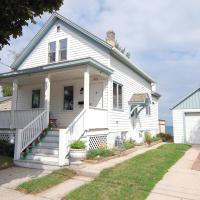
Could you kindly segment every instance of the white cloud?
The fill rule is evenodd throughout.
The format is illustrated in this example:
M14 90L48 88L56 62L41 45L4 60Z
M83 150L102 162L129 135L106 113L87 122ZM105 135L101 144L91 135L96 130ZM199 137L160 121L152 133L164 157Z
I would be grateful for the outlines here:
M118 41L123 45L131 52L131 58L140 66L157 80L159 89L162 94L160 106L160 111L161 118L165 118L171 123L171 114L168 108L185 94L199 86L200 60L200 14L199 10L200 6L200 1L196 0L151 0L125 0L121 1L117 0L65 0L59 12L63 15L102 38L105 38L105 32L110 29L115 30ZM12 57L8 50L13 49L18 52L25 46L39 29L49 15L47 14L38 20L39 24L24 28L24 36L11 42L11 46L5 48L0 52L0 56L4 62L11 64Z

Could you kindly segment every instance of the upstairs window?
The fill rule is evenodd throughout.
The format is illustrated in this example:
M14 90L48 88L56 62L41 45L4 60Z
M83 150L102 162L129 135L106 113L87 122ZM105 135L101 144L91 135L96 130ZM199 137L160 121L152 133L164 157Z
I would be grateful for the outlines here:
M64 88L64 110L73 110L73 86L67 86L65 87Z
M40 108L40 90L39 89L37 90L32 90L32 108Z
M50 42L48 45L48 62L51 63L55 62L56 60L56 42L54 41L55 42Z
M113 85L113 108L118 110L122 110L122 98L123 100L122 93L122 85L114 82Z
M146 115L151 115L151 111L150 104L146 106Z
M61 39L63 40L59 40L59 61L62 61L67 59L67 39Z

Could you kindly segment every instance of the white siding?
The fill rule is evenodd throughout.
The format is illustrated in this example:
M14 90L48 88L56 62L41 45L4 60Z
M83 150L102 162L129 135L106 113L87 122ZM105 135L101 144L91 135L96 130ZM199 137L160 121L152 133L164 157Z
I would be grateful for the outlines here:
M146 111L144 108L143 110L140 114L137 120L133 122L131 120L129 117L129 107L128 102L130 99L133 93L148 93L151 99L151 84L146 81L130 69L114 58L111 58L111 66L114 70L114 74L112 76L112 80L117 82L123 85L123 110L121 111L117 111L113 110L113 100L112 95L113 97L112 84L110 90L111 95L110 102L111 107L110 116L110 121L109 123L111 132L116 132L129 131L129 133L134 139L138 140L139 134L139 130L148 130L152 131L153 134L158 133L158 103L154 100L155 104L151 104L151 115L149 116L146 115Z
M48 43L53 41L57 41L57 51L59 47L59 40L62 39L67 38L68 40L68 60L80 59L81 58L91 57L105 65L108 66L109 59L109 55L107 51L108 50L103 49L100 47L95 43L90 40L90 41L84 37L74 31L73 31L68 27L63 25L59 25L61 26L61 29L58 33L56 28L58 24L54 24L50 30L48 32L37 45L21 65L19 69L33 68L34 67L48 64ZM58 53L57 55L57 61L58 59Z

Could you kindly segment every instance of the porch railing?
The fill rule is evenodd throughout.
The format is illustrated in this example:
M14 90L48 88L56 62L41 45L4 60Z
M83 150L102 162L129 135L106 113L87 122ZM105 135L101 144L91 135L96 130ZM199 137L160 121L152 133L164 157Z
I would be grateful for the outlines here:
M70 144L74 141L79 140L84 133L86 129L86 116L87 112L84 108L79 114L73 121L66 129L61 129L59 135L59 165L65 165L66 163L66 157L69 152L70 146Z
M27 148L42 132L44 129L48 127L48 117L49 113L45 110L43 112L38 115L35 119L28 124L22 129L18 129L17 131L16 138L16 145L15 145L17 149L15 150L16 156L15 154L15 159L19 159L20 157L21 152Z
M24 128L24 127L41 113L45 110L43 109L36 109L32 110L15 110L14 113L14 119L12 122L12 111L1 111L0 114L0 129L9 129L11 126L12 124L12 128L16 129L20 129Z

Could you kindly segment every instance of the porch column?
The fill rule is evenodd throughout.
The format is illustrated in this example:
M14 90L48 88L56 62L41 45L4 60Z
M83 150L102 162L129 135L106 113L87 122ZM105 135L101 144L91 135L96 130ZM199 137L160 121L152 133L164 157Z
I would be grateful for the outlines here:
M16 78L13 82L12 94L12 98L11 113L11 122L10 127L11 129L15 128L15 112L17 108L17 100L18 86L18 82Z
M44 108L47 112L47 113L51 112L50 111L50 75L48 74L45 78L45 97ZM47 115L47 125L49 122L49 114L48 114Z
M90 122L89 115L89 93L90 83L90 79L89 68L87 67L86 71L84 73L84 108L86 111L84 121L84 126L85 130L88 130L89 128L89 120Z
M89 108L89 86L90 88L89 84L90 80L88 79L90 79L89 68L87 68L87 69L84 73L84 109L88 110Z

